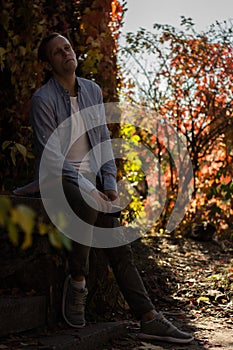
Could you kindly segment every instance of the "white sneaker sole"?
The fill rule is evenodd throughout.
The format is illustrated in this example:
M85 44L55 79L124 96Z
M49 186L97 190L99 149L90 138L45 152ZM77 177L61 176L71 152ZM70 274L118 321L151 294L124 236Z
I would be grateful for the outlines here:
M191 342L194 338L183 339L175 338L167 336L161 336L151 335L143 333L140 333L136 336L138 336L138 338L146 340L156 340L163 341L167 342L174 343L186 344Z

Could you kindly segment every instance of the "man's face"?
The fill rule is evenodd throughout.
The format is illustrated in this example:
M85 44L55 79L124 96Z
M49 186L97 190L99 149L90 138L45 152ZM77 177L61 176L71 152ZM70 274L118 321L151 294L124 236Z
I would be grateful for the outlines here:
M61 76L74 73L77 67L77 60L76 55L69 41L64 37L59 35L51 40L48 44L47 47L48 66L47 67L53 74Z

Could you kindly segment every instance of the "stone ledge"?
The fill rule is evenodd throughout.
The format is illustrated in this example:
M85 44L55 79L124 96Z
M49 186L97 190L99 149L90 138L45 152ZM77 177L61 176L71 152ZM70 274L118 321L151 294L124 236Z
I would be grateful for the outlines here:
M24 297L0 297L0 336L5 336L10 334L24 331L43 326L45 326L46 322L46 296L28 296Z
M0 194L0 198L2 197L6 197L10 200L13 205L21 205L21 204L25 205L29 207L35 211L37 215L40 215L47 220L48 220L48 217L46 212L41 198L40 197L26 196L22 196L6 193L5 195L2 191Z
M6 348L21 350L25 349L25 347L30 350L103 350L105 344L112 339L123 336L127 333L128 322L101 322L94 324L89 324L83 329L76 329L65 326L53 332L49 332L47 335L33 332L28 332L21 334L17 337L17 347L15 347L15 341L9 338L1 339L1 345L8 347Z
M23 293L29 293L33 290L38 296L44 295L46 301L45 320L43 324L51 328L58 324L63 319L61 313L61 307L62 292L64 279L68 272L66 252L62 250L58 250L51 246L47 236L40 236L35 231L35 238L32 247L25 251L20 251L18 247L14 247L8 239L7 232L3 232L0 243L4 244L3 253L0 260L0 282L1 288L6 290L14 288L18 289ZM103 251L97 248L92 248L90 256L90 273L87 280L89 292L89 306L91 313L103 315L105 311L115 307L119 292L118 287L109 275L108 261ZM18 196L0 193L0 197L5 196L11 200L13 205L24 204L35 210L37 214L41 213L43 215L44 208L41 198ZM32 322L30 326L24 327L22 322L21 328L14 328L14 323L10 321L15 317L11 314L5 315L10 323L8 331L0 329L0 336L6 336L11 333L17 333L19 336L19 332L38 328L38 324ZM107 292L109 289L113 290L110 300L103 299L103 293ZM40 311L36 307L33 311L36 320ZM0 323L5 320L0 317ZM98 292L98 288L101 284L100 292ZM3 295L9 296L8 293ZM84 350L85 347L80 349ZM31 298L26 296L25 298Z
M76 331L76 334L72 330L70 335L56 335L49 338L40 338L40 342L46 346L52 345L51 349L56 350L102 350L104 344L108 342L111 339L121 336L126 333L126 323L122 322L100 322L102 323L93 324L89 325L83 329ZM44 348L41 346L41 350ZM40 350L40 348L37 349Z

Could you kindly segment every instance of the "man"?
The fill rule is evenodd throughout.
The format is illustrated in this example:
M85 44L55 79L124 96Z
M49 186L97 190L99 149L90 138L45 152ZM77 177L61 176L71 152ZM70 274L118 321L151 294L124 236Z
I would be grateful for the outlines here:
M117 200L116 169L114 160L109 160L102 165L99 158L103 155L91 154L85 157L91 149L100 143L110 141L109 132L106 124L92 129L87 127L89 114L83 118L77 119L78 126L82 131L70 146L65 152L62 145L64 140L58 137L60 144L56 146L56 150L50 150L48 158L48 169L51 161L51 171L54 163L52 157L56 158L63 157L64 161L62 173L63 188L66 198L75 214L88 224L86 227L89 232L82 232L83 236L91 236L93 227L100 221L104 228L120 227L118 220L110 214L102 214L111 211L111 203ZM75 53L68 39L58 33L53 33L43 39L38 50L38 58L43 63L44 67L51 75L50 80L37 91L31 99L30 116L35 137L35 142L39 164L47 142L54 130L72 115L89 107L102 105L102 94L98 85L91 81L76 76L77 61ZM111 248L105 249L120 288L125 298L135 315L141 322L141 328L140 337L148 339L154 339L180 343L189 343L194 338L189 334L181 331L164 318L162 313L156 311L146 291L141 278L133 261L131 248L129 244ZM73 241L73 250L69 255L70 276L66 279L64 286L62 311L65 320L71 326L79 328L85 326L85 304L87 295L86 278L89 267L88 262L89 258L90 246ZM82 190L86 193L87 201L83 199ZM101 165L98 169L97 164Z

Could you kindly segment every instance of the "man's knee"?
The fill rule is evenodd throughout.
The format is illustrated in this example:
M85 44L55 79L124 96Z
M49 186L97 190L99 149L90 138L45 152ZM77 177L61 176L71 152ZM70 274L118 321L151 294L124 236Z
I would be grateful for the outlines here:
M70 182L65 180L64 182L63 180L63 187L66 198L71 208L79 218L90 224L94 225L94 224L97 219L98 213L96 209L96 204L93 198L88 194L85 196L89 198L84 198L78 186Z
M131 265L134 264L133 254L132 252L131 245L129 244L125 245L113 248L109 248L105 250L106 253L109 259L111 264L115 265L116 264L119 266Z

